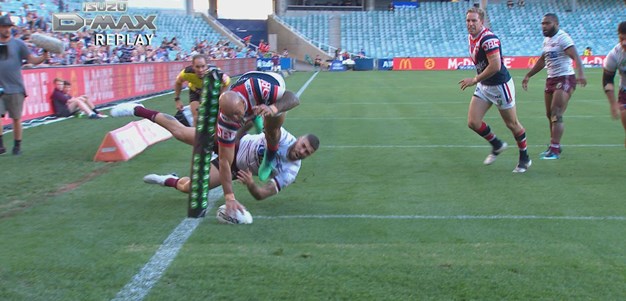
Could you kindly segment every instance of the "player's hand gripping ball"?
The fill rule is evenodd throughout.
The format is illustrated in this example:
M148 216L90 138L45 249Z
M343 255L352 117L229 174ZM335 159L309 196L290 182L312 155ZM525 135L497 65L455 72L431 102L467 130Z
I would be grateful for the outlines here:
M228 215L226 211L226 205L222 205L217 209L216 217L219 223L226 224L252 224L253 219L250 213L245 209L243 213L238 210L237 209L236 214L232 215Z

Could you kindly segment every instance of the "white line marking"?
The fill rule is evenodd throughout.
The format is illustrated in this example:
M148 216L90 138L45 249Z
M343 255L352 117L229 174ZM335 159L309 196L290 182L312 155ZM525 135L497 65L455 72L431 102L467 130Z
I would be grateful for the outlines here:
M320 72L318 71L314 73L300 89L296 94L297 97L300 97L301 95L313 80L318 74Z
M379 148L383 149L392 148L490 148L492 147L488 144L484 145L329 145L322 147L325 148L346 149L361 148L365 148L374 149ZM623 147L623 144L587 144L569 145L563 144L562 147L584 148L589 147L593 148L600 147ZM545 147L545 145L529 145L529 147Z
M132 280L125 285L117 294L113 301L142 300L159 280L167 268L171 263L183 245L204 218L185 218L164 241L156 252L138 273L133 276ZM223 191L220 187L209 191L209 203L207 208L207 212L211 211L217 199L221 198Z
M529 215L454 215L450 216L408 215L285 215L283 216L255 216L255 219L263 219L267 220L282 219L385 219L408 220L589 220L593 221L600 220L609 220L626 221L626 216L551 216Z
M125 285L113 300L116 301L125 301L129 300L138 301L143 300L152 288L159 280L167 268L171 263L183 245L200 223L202 219L185 218L166 239L146 265L134 276L130 282ZM207 212L211 211L217 199L221 198L224 190L220 187L209 192L209 203L207 208ZM299 97L317 75L319 71L312 75L312 76L296 94Z

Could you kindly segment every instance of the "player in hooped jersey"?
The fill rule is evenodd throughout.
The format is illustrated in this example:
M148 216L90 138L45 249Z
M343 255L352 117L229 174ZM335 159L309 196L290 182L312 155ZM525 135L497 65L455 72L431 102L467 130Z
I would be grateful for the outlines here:
M626 20L618 25L618 34L619 42L609 53L605 59L603 77L602 81L604 90L610 105L611 113L612 117L616 119L621 118L622 124L626 132ZM616 100L615 93L614 79L617 71L620 75L620 80L618 97ZM624 144L626 148L626 139L625 137Z
M547 117L549 122L551 140L548 149L541 153L541 159L551 160L560 158L561 150L560 142L564 131L563 116L567 108L570 98L576 87L577 83L582 86L586 86L586 80L583 69L582 62L578 54L573 40L567 33L559 28L559 23L558 18L554 13L549 13L543 16L541 24L544 38L542 55L525 77L522 82L522 87L527 90L529 79L545 67L547 67L548 76L546 82L544 96ZM579 76L576 77L572 63L573 59L576 63L576 70Z
M515 88L512 78L503 63L500 42L497 36L484 26L484 18L485 12L481 8L473 7L466 12L466 24L469 35L468 37L470 56L476 67L478 73L475 77L462 79L459 83L462 90L474 85L477 85L469 106L468 119L468 126L491 144L492 150L483 163L487 165L493 164L498 155L508 147L507 143L501 140L494 134L489 126L483 120L486 113L492 105L496 105L505 124L511 130L519 148L519 162L512 172L517 173L525 173L532 163L528 155L525 129L517 118L515 102Z
M263 159L259 167L258 176L263 181L267 180L272 172L272 166L276 164L276 155L279 149L279 143L281 132L281 127L285 119L285 112L291 109L299 104L299 99L293 92L286 90L285 82L279 74L252 71L244 74L231 86L230 90L221 94L219 100L220 111L218 117L216 134L218 142L219 165L220 177L225 199L227 213L246 208L236 200L232 186L231 166L235 158L235 143L238 131L242 126L253 119L257 115L264 117L264 129L266 144Z

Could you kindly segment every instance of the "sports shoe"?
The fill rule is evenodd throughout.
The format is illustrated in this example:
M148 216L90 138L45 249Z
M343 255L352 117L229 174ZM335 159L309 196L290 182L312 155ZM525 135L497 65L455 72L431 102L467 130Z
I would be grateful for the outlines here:
M19 155L23 152L21 152L21 148L19 147L13 147L12 152L13 155Z
M544 154L541 158L543 160L555 160L560 158L560 154L556 152L552 151L548 151L548 152Z
M552 148L548 145L548 148L544 151L540 153L540 157L544 157L545 156L549 153L552 152ZM559 156L561 152L562 154L562 147L557 148L559 149Z
M105 118L110 117L108 115L100 113L99 113L96 115L100 118Z
M101 118L99 114L92 113L94 114L89 115L88 119L102 119L102 116Z
M506 142L502 142L502 145L497 149L493 149L491 153L487 156L483 163L486 165L490 165L490 164L494 163L497 158L497 156L507 149L508 148L508 144Z
M143 105L137 103L131 102L129 103L125 103L119 104L115 106L111 109L110 116L115 117L134 116L134 111L135 107L139 106L143 107Z
M262 181L266 181L270 176L273 170L271 164L273 162L267 162L266 158L267 156L267 150L266 150L260 166L259 165L258 175L260 180Z
M149 174L145 176L144 175L143 181L148 184L158 184L164 186L165 180L169 178L178 178L175 174L161 175L153 174Z
M515 173L525 173L532 164L532 160L528 159L529 160L525 161L520 160L518 164L512 172Z
M0 147L0 155L7 153L6 152L6 148L4 147Z

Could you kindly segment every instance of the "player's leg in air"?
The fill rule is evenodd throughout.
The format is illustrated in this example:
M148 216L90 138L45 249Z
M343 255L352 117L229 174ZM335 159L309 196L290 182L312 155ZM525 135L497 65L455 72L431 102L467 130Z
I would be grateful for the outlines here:
M143 178L144 182L150 184L156 184L167 187L171 187L176 189L184 193L189 193L191 189L191 181L189 177L183 177L179 178L176 174L160 175L154 174L150 174ZM219 170L218 165L219 167L218 159L213 159L211 163L209 179L209 189L212 189L221 185L220 181Z
M266 116L264 119L264 128L266 143L266 148L263 159L259 168L258 175L260 180L265 181L269 178L273 170L273 166L276 162L275 158L278 150L281 133L281 128L285 119L285 114L280 114L276 116Z
M189 145L193 145L195 138L195 129L191 127L187 127L182 124L174 117L168 114L163 113L145 108L143 105L136 103L122 103L112 108L110 113L112 117L135 116L147 119L163 127L171 133L176 139Z

